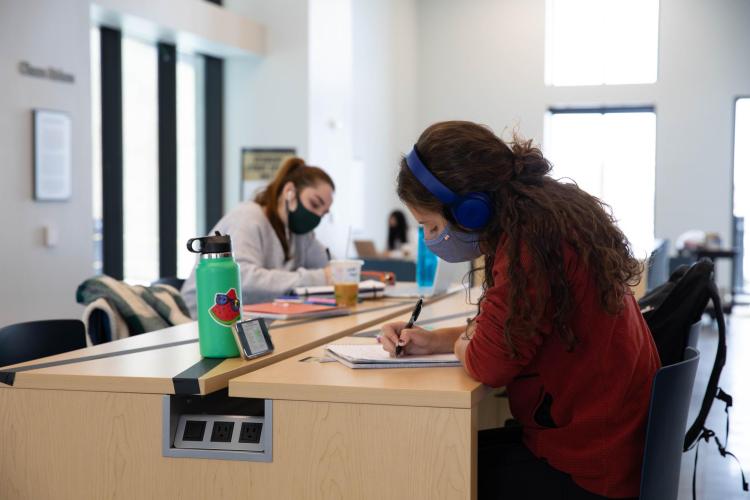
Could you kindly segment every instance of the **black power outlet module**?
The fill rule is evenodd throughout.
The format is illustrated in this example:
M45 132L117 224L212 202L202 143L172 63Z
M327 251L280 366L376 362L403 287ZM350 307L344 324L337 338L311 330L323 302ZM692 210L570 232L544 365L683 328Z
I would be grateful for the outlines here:
M188 420L185 425L183 436L183 441L202 441L204 434L206 426L206 421Z
M240 443L259 443L261 434L262 424L257 422L244 422L241 426L239 440Z
M211 442L230 442L231 440L234 427L234 422L219 421L215 421L213 426L211 438Z

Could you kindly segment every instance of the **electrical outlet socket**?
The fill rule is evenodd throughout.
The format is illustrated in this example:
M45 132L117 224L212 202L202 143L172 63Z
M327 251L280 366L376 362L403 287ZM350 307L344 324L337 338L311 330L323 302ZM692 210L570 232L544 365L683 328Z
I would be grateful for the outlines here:
M198 420L189 420L185 423L185 427L183 435L183 440L188 441L203 441L206 425L206 421Z
M262 423L254 422L244 422L241 426L239 439L239 443L259 443L261 435Z
M234 427L234 422L219 421L215 421L213 426L211 438L211 442L230 442L231 440Z

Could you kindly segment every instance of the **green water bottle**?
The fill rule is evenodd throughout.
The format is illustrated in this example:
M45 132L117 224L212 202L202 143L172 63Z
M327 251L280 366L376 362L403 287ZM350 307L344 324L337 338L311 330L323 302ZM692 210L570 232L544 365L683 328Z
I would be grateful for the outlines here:
M203 357L212 358L226 358L240 356L232 331L234 323L241 320L241 286L239 265L235 262L232 252L230 235L222 235L217 231L215 235L187 240L187 247L190 252L202 254L196 270L196 289L200 352Z

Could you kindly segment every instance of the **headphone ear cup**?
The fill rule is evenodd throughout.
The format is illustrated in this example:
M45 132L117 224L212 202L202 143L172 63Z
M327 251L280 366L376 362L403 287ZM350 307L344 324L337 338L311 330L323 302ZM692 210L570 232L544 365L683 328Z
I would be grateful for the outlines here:
M469 229L480 229L486 226L492 213L492 207L490 198L484 193L471 193L458 200L451 209L453 216L460 225Z

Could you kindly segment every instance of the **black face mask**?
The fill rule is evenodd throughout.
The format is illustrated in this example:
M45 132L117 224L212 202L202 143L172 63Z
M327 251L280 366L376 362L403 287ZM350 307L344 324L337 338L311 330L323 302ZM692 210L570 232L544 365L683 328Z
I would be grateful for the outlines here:
M321 217L313 212L309 211L302 203L298 194L297 196L297 209L293 212L289 212L288 200L286 203L286 207L288 215L288 223L290 231L295 234L305 234L315 229L319 224L321 220Z

